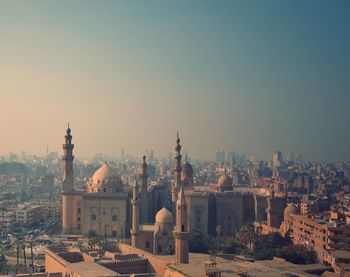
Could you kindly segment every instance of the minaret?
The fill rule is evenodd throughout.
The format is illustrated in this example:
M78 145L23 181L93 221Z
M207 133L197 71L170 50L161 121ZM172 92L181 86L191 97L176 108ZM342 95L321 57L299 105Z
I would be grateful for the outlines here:
M144 154L143 158L143 162L141 166L140 173L140 177L142 186L142 190L147 190L147 180L148 176L147 171L146 156Z
M63 178L62 201L62 231L66 234L70 234L76 232L75 225L73 218L74 209L73 211L74 194L75 194L74 190L73 167L73 159L74 161L73 150L74 146L72 142L71 130L68 125L65 138L65 144L63 144L63 150L64 154L62 158L63 160Z
M187 207L185 195L182 185L179 193L179 197L177 201L176 210L176 224L174 232L175 240L175 263L178 264L180 263L187 264L189 263L189 239L190 235L188 231L187 220Z
M69 123L66 131L65 142L65 144L63 144L63 148L64 154L62 158L63 160L63 194L72 192L74 189L73 182L74 184L73 167L73 162L74 158L73 153L74 144L72 144L72 139L71 130L69 127Z
M138 244L139 226L139 194L137 181L136 180L133 186L133 196L131 201L132 205L132 225L131 236L132 246L138 248Z
M175 179L172 185L172 197L173 209L173 213L175 212L175 208L177 201L178 191L181 184L181 172L182 168L181 161L182 156L181 155L181 148L179 134L177 131L177 138L175 148L175 164L174 169L175 175Z

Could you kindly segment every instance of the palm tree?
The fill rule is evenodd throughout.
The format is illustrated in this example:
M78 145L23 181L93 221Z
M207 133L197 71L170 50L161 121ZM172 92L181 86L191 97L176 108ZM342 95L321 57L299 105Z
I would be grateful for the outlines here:
M222 234L222 229L221 225L218 225L216 228L216 233L218 237L219 235L219 238Z
M6 207L1 207L0 212L1 210L1 235L4 235L4 222L5 212L7 211Z
M34 272L34 260L33 249L33 245L31 241L30 243L31 257L32 269L33 274Z
M18 273L19 265L19 258L20 252L19 254L20 248L20 241L17 240L16 243L16 247L17 245L16 250L16 259L17 257L16 262L16 274Z
M27 271L26 257L26 253L25 250L26 246L25 243L22 243L23 252L24 260L25 274Z

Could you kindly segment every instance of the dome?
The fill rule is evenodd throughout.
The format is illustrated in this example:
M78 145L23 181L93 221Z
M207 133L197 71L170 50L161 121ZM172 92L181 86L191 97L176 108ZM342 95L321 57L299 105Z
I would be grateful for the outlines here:
M233 182L232 183L232 178L225 173L225 174L221 176L218 180L218 186L221 187L231 187Z
M284 220L289 220L291 218L291 214L298 214L299 212L298 208L292 203L289 203L285 209L284 212Z
M92 178L94 182L103 181L110 178L110 177L114 177L118 175L113 172L113 171L107 164L103 164L94 174Z
M162 208L156 215L156 223L164 224L164 223L168 224L172 224L174 223L174 219L172 214L168 209L164 208Z
M181 171L183 178L187 177L188 178L192 178L193 176L193 169L190 163L186 161L183 166L182 169L182 173Z
M120 191L122 188L122 184L120 180L120 178L117 173L106 164L103 164L100 168L96 170L88 184L88 192L95 193L95 192L112 193Z

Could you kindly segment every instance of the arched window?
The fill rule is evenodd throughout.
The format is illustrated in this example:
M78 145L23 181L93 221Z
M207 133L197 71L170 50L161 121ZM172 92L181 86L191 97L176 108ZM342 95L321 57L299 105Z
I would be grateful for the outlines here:
M91 220L95 221L96 219L96 215L97 214L93 213L91 215Z
M196 218L195 216L196 220L196 223L199 224L201 223L201 220L202 214L200 210L197 210L196 213Z
M119 215L118 210L117 208L112 208L112 212L111 213L112 217L112 221L114 222L118 221L118 213Z

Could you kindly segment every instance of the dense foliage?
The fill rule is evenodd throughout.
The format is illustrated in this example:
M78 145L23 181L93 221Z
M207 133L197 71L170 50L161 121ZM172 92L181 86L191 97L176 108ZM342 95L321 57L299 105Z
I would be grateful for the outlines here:
M315 252L308 249L300 245L293 245L289 237L284 237L279 234L281 233L276 232L265 235L259 235L254 232L254 227L250 224L244 224L235 237L224 237L218 236L216 237L208 236L195 229L192 230L190 236L190 252L199 253L210 253L233 254L240 254L249 255L258 260L266 260L273 259L273 257L280 257L290 262L297 264L308 264L317 262L317 258ZM217 228L218 232L221 228Z

